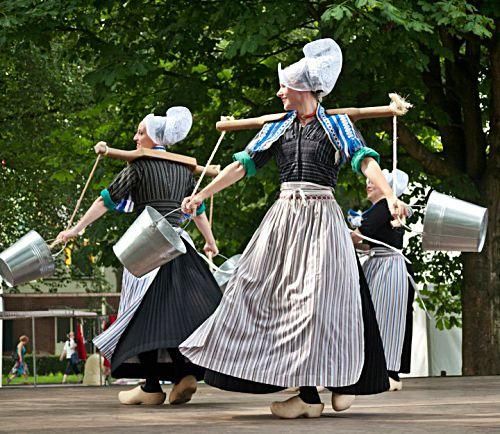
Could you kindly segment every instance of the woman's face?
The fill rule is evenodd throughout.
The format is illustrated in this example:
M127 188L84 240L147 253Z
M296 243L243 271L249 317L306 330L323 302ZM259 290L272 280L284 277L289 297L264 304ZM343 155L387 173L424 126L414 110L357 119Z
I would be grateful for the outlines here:
M133 139L136 144L136 148L138 149L143 148L147 148L152 149L155 145L151 138L147 135L145 123L141 122L138 127L136 134L135 134Z
M378 188L368 179L366 181L366 189L367 197L370 202L375 203L383 197L383 195L382 191Z
M282 83L279 90L276 95L281 99L285 110L287 111L296 110L303 106L309 96L310 92L304 91L298 91L287 87Z

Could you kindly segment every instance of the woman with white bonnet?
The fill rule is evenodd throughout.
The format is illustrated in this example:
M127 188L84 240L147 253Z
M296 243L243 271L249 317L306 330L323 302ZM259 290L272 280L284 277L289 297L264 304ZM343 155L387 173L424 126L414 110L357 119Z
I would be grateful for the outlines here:
M160 380L170 380L175 384L169 396L169 404L181 404L189 401L196 390L197 380L204 378L204 370L188 362L179 352L178 345L212 314L220 301L221 292L208 268L196 251L188 234L179 228L181 213L178 209L165 218L180 233L188 252L139 278L124 270L120 303L117 320L104 332L93 340L95 344L106 358L111 360L112 376L116 378L146 378L145 385L119 393L119 401L123 404L163 404L166 397L160 385ZM134 207L138 216L148 205L164 215L180 208L181 200L193 191L195 182L192 174L188 168L180 164L161 159L140 158L133 161L121 171L108 188L104 190L79 222L72 228L59 234L57 239L64 242L77 236L89 225L108 211L132 211ZM137 148L147 148L162 151L187 137L192 124L192 115L186 107L172 107L166 112L166 117L149 115L140 123L134 138ZM206 241L204 249L206 253L218 254L218 249L201 202L193 219ZM107 153L107 144L100 141L95 147L96 153Z
M333 392L331 401L334 411L349 409L356 394L371 394L386 391L389 387L382 344L369 292L343 217L333 193L341 166L349 162L355 172L362 173L383 191L393 215L404 215L405 211L388 184L377 162L379 155L367 146L347 115L327 115L319 100L332 91L341 69L342 52L332 39L321 39L304 46L305 58L284 69L279 68L280 89L277 93L288 113L282 120L266 124L245 149L233 156L234 162L228 166L204 189L183 201L183 211L193 211L206 198L243 178L252 176L273 158L277 161L281 187L279 197L266 215L244 252L215 313L180 346L180 351L194 363L207 368L205 383L227 390L265 394L299 386L299 395L282 402L272 402L271 412L280 418L320 417L324 407L315 386L326 386Z
M383 243L401 251L403 247L404 228L397 222L393 221L386 198L380 188L367 180L366 190L368 199L373 205L361 215L361 225L351 235L354 242L366 244L369 248L367 261L363 263L363 267L370 291L383 343L390 383L390 390L402 390L402 383L399 377L399 373L410 373L412 330L414 289L409 279L413 274L410 264L406 263L403 256L396 251L375 242L360 238L360 234ZM384 169L383 173L398 197L402 195L407 187L409 178L407 174L399 169L393 174Z

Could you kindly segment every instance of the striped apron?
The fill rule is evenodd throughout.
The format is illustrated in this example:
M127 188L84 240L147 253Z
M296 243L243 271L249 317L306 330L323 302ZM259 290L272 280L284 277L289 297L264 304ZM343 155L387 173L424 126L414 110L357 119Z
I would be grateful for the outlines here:
M284 387L311 386L318 385L340 387L355 384L359 378L364 364L363 323L358 271L354 248L341 211L330 188L310 183L287 182L282 184L279 198L268 212L241 257L236 270L228 283L221 303L215 312L187 339L178 348L191 362L217 372L246 380Z
M158 267L140 278L134 276L128 270L124 268L122 280L119 308L116 321L107 329L102 333L93 339L93 343L108 360L111 360L114 351L122 335L133 318L143 299L161 267ZM187 241L194 247L194 243L188 233L181 228L175 227L174 229Z
M409 285L407 268L402 255L384 247L375 247L370 250L367 260L362 264L372 298L383 344L388 370L399 372L405 334Z

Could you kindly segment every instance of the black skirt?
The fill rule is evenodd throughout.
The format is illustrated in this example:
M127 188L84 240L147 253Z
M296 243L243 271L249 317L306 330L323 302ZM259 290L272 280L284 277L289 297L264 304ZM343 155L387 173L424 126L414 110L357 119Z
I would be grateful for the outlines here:
M363 368L358 382L352 385L336 388L327 388L333 392L341 394L363 395L374 394L384 392L389 389L389 383L384 351L376 317L368 286L359 259L357 259L360 281L360 291L362 306L362 312L364 327L364 349L365 359ZM261 394L278 392L286 388L283 387L260 383L242 379L227 375L207 369L204 378L206 383L210 385L224 390L248 393Z
M204 369L189 363L178 352L177 347L215 311L222 297L220 289L204 261L190 244L183 240L188 252L176 258L161 267L156 277L147 291L137 311L119 340L111 360L112 376L116 378L142 378L155 376L163 380L176 381L179 370L179 364L187 364L189 372L199 379L203 379ZM157 349L158 358L156 363L139 363L138 356L142 353L150 352Z

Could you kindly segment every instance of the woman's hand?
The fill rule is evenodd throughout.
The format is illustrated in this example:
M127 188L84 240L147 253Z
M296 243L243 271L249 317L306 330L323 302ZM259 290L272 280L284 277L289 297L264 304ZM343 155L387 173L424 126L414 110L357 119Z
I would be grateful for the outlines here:
M107 142L101 141L94 146L94 150L96 154L106 154L108 150Z
M387 198L387 199L389 210L391 214L394 219L403 219L408 216L408 210L406 204L398 199L397 198L396 196L392 196Z
M198 195L200 194L195 194L197 195L187 197L182 201L181 208L182 212L188 214L194 214L203 201L203 199Z
M70 239L78 237L79 234L75 227L74 227L67 230L63 231L60 232L56 238L56 242L61 243L65 243Z
M219 252L219 251L215 242L215 241L211 242L206 242L206 243L203 249L205 253L209 258L211 253L212 256L216 256Z

